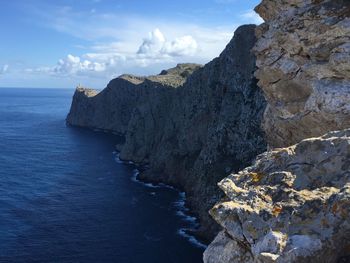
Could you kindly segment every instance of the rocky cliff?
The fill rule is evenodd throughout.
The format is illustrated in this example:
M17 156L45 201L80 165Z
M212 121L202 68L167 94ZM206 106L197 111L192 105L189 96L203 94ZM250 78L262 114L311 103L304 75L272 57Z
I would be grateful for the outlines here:
M257 157L254 164L238 173L233 173L218 184L226 196L211 210L211 214L223 229L206 250L204 257L205 263L251 262L350 262L350 244L349 234L350 228L349 210L350 198L350 130L329 132L335 130L350 128L350 98L349 65L350 2L339 0L297 0L293 1L277 0L264 0L255 10L267 21L256 29L258 40L254 48L258 69L255 74L267 100L268 105L264 114L263 125L268 143L272 150Z
M258 41L254 49L257 57L257 68L256 76L268 102L263 124L269 145L273 147L282 147L296 143L305 138L322 135L328 131L343 129L350 126L350 46L349 38L350 34L350 2L346 0L295 0L291 1L277 0L264 0L255 10L267 21L257 29Z
M73 100L70 111L67 117L67 123L76 126L102 129L108 131L110 131L121 134L126 134L130 120L136 107L136 106L148 104L158 104L161 99L170 101L170 98L175 91L175 88L181 86L189 75L194 71L200 67L200 65L194 64L179 64L178 66L167 71L163 71L160 75L145 77L141 77L129 75L123 75L111 81L103 91L99 92L94 90L83 88L77 88Z
M67 121L71 125L105 129L124 134L126 143L118 146L121 158L143 164L148 163L150 167L139 176L144 180L163 182L178 186L186 191L188 203L200 219L202 237L209 239L218 231L218 227L208 215L208 210L223 196L215 184L225 176L250 164L254 157L265 150L266 146L260 124L266 103L261 91L257 86L253 74L255 70L255 57L251 51L256 41L254 25L240 27L235 33L234 37L219 57L201 68L195 65L185 65L163 72L157 76L146 78L123 76L112 81L106 89L94 96L89 96L91 91L77 89Z
M125 143L118 145L121 158L143 164L149 164L150 168L139 175L142 179L176 185L187 192L189 204L201 220L201 232L209 239L218 231L218 225L212 222L206 211L211 207L210 213L222 229L204 253L204 263L253 262L337 262L350 260L350 187L350 55L350 2L346 0L263 0L256 10L266 22L258 27L244 26L237 30L234 37L220 56L204 66L184 64L163 72L159 75L145 78L126 75L111 81L107 88L99 93L86 89L77 89L67 121L72 125L104 129L125 135ZM267 146L266 139L270 150L262 154ZM222 192L216 187L218 180ZM258 155L253 164L250 162Z
M232 262L336 262L344 256L350 255L350 158L350 130L331 132L319 138L306 139L297 144L290 147L273 150L260 155L253 165L236 174L232 174L219 183L220 188L225 192L226 198L211 210L213 217L222 225L224 229L207 249L204 256L204 261L209 263Z

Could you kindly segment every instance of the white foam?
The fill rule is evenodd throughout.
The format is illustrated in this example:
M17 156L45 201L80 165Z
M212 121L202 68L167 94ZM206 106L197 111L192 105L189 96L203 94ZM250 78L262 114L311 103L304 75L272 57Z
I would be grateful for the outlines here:
M125 162L120 159L120 153L114 152L113 152L115 155L115 161L119 164L124 164Z
M163 188L168 188L169 189L176 190L176 188L169 185L167 185L163 183L159 183L158 185Z
M178 234L184 237L191 243L196 246L200 248L205 248L207 247L193 236L187 233L186 231L192 231L198 228L197 218L186 214L189 210L185 205L186 200L186 196L185 192L179 192L179 200L173 203L176 208L177 208L176 215L182 218L186 222L191 225L187 228L181 228L178 230ZM139 169L135 168L132 175L131 179L133 182L141 184L146 187L153 188L166 188L178 191L175 187L170 186L163 183L156 184L150 183L145 183L141 181L137 178L140 173ZM115 157L117 163L129 164L134 165L133 161L124 161L120 160L119 153L116 153L116 159ZM154 239L153 237L149 236L145 233L145 238L152 241L159 241L158 238ZM151 192L150 195L156 195L156 192ZM132 203L135 204L137 200L132 200Z
M206 249L207 247L206 245L202 243L193 236L188 234L188 233L185 231L189 229L180 228L182 229L179 229L177 233L181 236L185 238L191 243L196 246L200 248Z
M185 221L189 222L193 224L193 226L197 226L197 218L193 216L187 215L186 215L184 211L179 210L179 211L176 212L176 215L180 217Z
M145 186L151 188L161 188L161 186L150 183L144 183L140 181L139 182L141 183Z
M146 187L153 188L161 188L159 187L161 186L157 185L150 183L145 183L141 181L138 179L137 178L140 172L139 170L135 168L133 171L133 177L132 175L131 179L133 182L141 184Z

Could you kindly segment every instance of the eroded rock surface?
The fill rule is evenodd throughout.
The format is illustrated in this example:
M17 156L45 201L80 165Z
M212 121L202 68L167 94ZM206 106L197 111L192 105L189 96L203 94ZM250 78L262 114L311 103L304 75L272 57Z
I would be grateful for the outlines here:
M257 63L258 69L255 76L260 80L258 84L263 90L268 103L263 125L269 145L273 147L284 147L296 143L305 138L321 135L329 131L350 128L350 1L346 0L264 0L255 10L267 21L257 29L258 41L254 49L257 57Z
M232 172L249 165L256 155L267 149L260 123L266 103L261 91L257 86L254 76L255 66L255 58L251 50L256 41L254 24L238 28L234 37L220 56L201 68L183 71L176 69L164 71L159 75L151 78L123 77L112 81L107 88L92 98L81 98L82 91L77 91L67 123L75 125L105 129L125 134L125 144L118 146L122 159L149 164L150 168L139 176L145 180L163 182L178 186L186 191L188 203L201 220L201 236L209 240L218 232L218 227L208 215L208 210L223 196L216 183ZM180 80L169 82L169 75L181 76ZM164 80L161 84L159 78Z
M220 188L225 192L226 198L211 210L211 214L224 229L204 253L205 263L250 262L337 262L341 257L350 256L350 129L341 131L331 132L321 137L306 139L291 147L273 150L260 155L253 165L236 174L232 174L219 183Z

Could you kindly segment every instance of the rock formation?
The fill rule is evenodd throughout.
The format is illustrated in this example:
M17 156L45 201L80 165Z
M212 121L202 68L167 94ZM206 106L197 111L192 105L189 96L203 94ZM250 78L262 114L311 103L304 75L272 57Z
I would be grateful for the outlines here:
M350 2L346 0L295 0L291 1L279 0L265 0L255 9L266 22L257 29L258 41L254 49L257 57L257 63L258 69L255 76L260 80L258 84L263 90L268 103L263 125L267 136L268 144L272 147L283 147L296 143L305 138L321 135L329 131L343 129L350 126Z
M321 137L306 139L295 145L270 151L260 155L253 165L236 174L232 174L219 183L220 188L224 191L227 198L215 206L211 211L212 216L221 224L224 229L207 249L204 255L204 261L208 263L239 262L337 262L342 256L350 256L350 129L341 131L331 132Z
M71 125L103 129L123 134L126 142L118 146L121 158L143 164L149 164L149 168L139 176L144 180L168 183L182 188L187 192L190 205L201 220L201 231L210 239L218 230L218 225L213 223L206 211L215 204L210 213L223 228L204 253L204 263L253 262L337 262L343 257L350 258L350 248L350 125L350 0L263 0L256 10L267 21L255 30L255 26L244 26L237 29L234 37L219 57L202 67L191 64L181 64L156 76L140 77L125 75L111 81L105 90L99 93L86 89L77 89L67 121ZM252 166L251 161L266 149L265 136L271 150L258 156ZM261 89L256 86L254 71ZM223 192L219 191L216 186L217 181Z
M121 134L125 134L127 130L129 122L132 116L133 112L137 105L146 104L157 104L159 96L168 97L174 93L176 87L182 85L188 76L201 66L197 64L179 64L178 66L167 71L163 71L159 76L140 77L129 75L123 75L111 81L103 91L99 92L90 89L78 88L75 93L70 111L67 117L67 123L77 126L101 129Z
M211 214L223 229L207 249L204 255L204 263L254 262L350 262L350 209L350 130L342 130L350 127L350 2L343 0L264 0L255 10L267 21L256 29L258 40L254 48L257 59L257 67L256 76L268 102L264 116L263 125L269 147L275 149L258 156L254 164L238 173L233 173L218 184L226 196L211 210Z
M218 232L218 225L214 223L208 214L208 210L223 196L217 187L217 182L232 172L249 165L255 156L267 149L260 125L266 103L261 91L257 86L253 74L255 70L255 58L251 50L255 43L255 25L239 27L234 37L219 57L203 67L183 65L171 70L163 71L160 75L147 78L123 76L112 81L105 90L92 97L85 96L86 91L77 89L67 121L71 125L99 128L125 134L125 143L118 146L121 158L143 164L148 163L151 168L140 175L141 179L150 181L163 182L177 186L186 191L188 203L200 219L202 237L210 239ZM173 80L169 80L169 75Z

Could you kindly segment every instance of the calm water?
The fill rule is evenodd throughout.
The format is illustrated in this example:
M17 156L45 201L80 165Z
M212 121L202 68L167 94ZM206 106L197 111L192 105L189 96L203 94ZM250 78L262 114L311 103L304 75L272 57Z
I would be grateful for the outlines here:
M192 227L194 223L180 215L182 202L179 198L179 193L172 189L147 187L132 180L135 169L134 165L117 162L113 147L117 139L108 135L65 126L65 118L70 106L73 90L31 89L0 89L0 262L148 262L152 263L161 262L201 262L203 249L189 242L185 237L178 234L180 229Z

